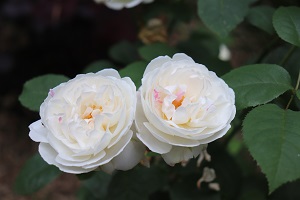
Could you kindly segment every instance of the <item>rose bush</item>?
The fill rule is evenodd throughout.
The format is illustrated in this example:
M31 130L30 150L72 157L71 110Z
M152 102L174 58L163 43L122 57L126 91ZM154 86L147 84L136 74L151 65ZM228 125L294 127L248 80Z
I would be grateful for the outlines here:
M136 6L141 3L150 3L154 1L155 0L93 0L97 3L103 3L108 7L115 10L119 10L125 8L131 8Z
M211 142L223 136L231 128L230 123L233 119L236 113L234 92L223 80L217 77L215 73L210 71L203 65L195 63L191 58L184 54L175 54L172 58L165 56L161 56L151 61L146 68L142 81L142 85L139 90L137 105L136 117L137 137L152 151L161 154L164 160L170 165L180 162L189 160L190 158L198 156L207 143Z
M94 170L99 167L105 171L110 172L115 169L126 170L135 166L143 156L145 148L144 145L136 140L132 140L133 132L131 128L134 118L136 103L136 87L129 77L121 78L117 71L110 69L106 69L96 73L82 74L67 82L61 84L50 90L47 98L45 99L40 108L40 115L41 119L33 123L29 126L30 130L29 136L36 142L40 142L39 147L39 152L44 160L48 163L56 166L62 171L75 174L88 172Z

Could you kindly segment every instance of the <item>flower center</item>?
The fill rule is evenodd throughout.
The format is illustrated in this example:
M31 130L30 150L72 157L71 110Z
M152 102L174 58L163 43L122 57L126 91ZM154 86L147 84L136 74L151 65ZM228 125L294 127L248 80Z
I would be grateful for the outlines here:
M175 106L175 110L176 109L181 106L184 99L184 98L183 94L182 96L177 96L177 98L171 103Z
M101 106L93 105L92 106L88 106L82 116L82 119L84 119L88 120L92 118L93 118L94 115L99 113L103 111L103 107L100 105Z
M185 92L183 90L179 90L176 94L176 99L172 101L172 103L175 107L175 109L176 109L181 106L183 101L185 97L184 96Z

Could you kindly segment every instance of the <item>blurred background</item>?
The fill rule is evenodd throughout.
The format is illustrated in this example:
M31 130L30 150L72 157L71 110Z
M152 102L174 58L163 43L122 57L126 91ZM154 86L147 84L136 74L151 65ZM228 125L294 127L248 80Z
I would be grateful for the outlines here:
M22 166L29 157L36 153L38 144L30 140L28 136L28 125L39 118L37 113L22 107L18 100L24 83L31 78L48 73L62 74L71 78L80 73L90 64L98 60L111 60L111 46L123 41L122 45L128 46L128 42L138 46L157 41L167 43L171 46L178 46L180 51L187 53L197 61L208 66L225 66L224 70L216 71L220 76L231 69L257 60L261 61L265 50L271 50L264 47L277 36L271 36L244 21L232 32L230 41L218 41L214 36L201 33L201 37L196 36L187 43L181 42L192 36L191 32L199 23L199 19L195 20L192 16L196 16L196 1L190 0L187 8L179 4L172 7L172 11L168 12L168 2L181 2L174 0L157 0L152 4L145 4L129 9L118 11L112 10L101 4L97 4L92 0L1 0L0 5L0 158L0 200L54 199L58 200L76 199L76 192L80 187L80 183L76 176L65 173L32 196L23 196L15 194L12 188L17 175ZM236 156L238 164L243 167L243 172L229 165L223 164L231 162L229 157L222 157L219 162L223 162L222 167L231 172L225 179L239 182L243 173L243 181L246 182L243 193L238 199L251 199L247 195L257 193L261 200L267 193L267 181L245 148L241 144L241 138L239 134L233 142L231 156ZM284 186L269 199L281 199L292 193L291 200L296 192L299 185L299 180L292 184ZM282 5L300 5L299 0L262 0L252 4L259 5L263 4L275 7ZM231 58L225 62L217 59L219 51L218 47L223 42L227 42L231 52ZM159 20L158 30L148 36L147 21L154 17ZM119 60L112 61L115 69L121 69L134 60L139 55L129 55L130 59L127 63ZM170 13L176 14L184 23L175 23L170 18ZM270 47L274 49L282 44L278 39L276 44ZM161 9L152 9L152 13L144 11L151 7ZM194 50L190 45L198 45ZM238 178L230 177L234 173ZM252 172L244 175L247 170ZM240 192L233 189L235 193Z
M0 200L19 199L31 199L31 197L23 197L15 195L12 190L13 183L21 167L30 156L37 151L37 145L28 138L28 125L38 118L38 114L22 107L18 101L24 82L36 76L48 73L61 74L72 77L81 72L85 66L96 60L108 57L108 47L120 40L136 40L136 27L130 15L131 10L114 11L103 5L97 4L90 0L1 0L0 5L0 121ZM69 175L64 175L40 192L36 197L55 199L74 199L79 182L75 176Z

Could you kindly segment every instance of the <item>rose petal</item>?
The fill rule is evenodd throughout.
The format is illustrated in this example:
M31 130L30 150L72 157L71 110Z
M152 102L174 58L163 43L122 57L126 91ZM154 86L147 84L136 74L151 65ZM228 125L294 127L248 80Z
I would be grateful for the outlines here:
M43 125L41 121L42 120L38 120L38 121L32 123L29 127L30 131L29 135L32 140L36 142L39 142L48 143L47 134L47 130Z
M185 162L192 158L193 158L193 154L190 148L184 147L179 147L173 146L171 150L171 151L166 154L162 154L162 158L164 159L166 163L172 166L176 164L176 163L183 162L181 161Z
M144 72L143 77L145 77L145 75L157 68L161 67L163 64L171 60L172 59L168 56L160 56L156 58L151 61L147 66Z
M106 153L106 154L103 158L96 162L92 164L84 166L83 167L87 169L90 168L94 168L94 167L102 165L107 163L111 161L113 158L121 153L129 142L132 137L133 134L131 130L129 130L128 133L123 136L120 140L120 141L110 148L109 147L106 151L105 149Z
M173 135L174 136L165 133L159 130L151 124L146 122L144 124L146 127L154 137L163 142L173 145L185 147L192 147L197 146L202 143L201 142L196 140L183 138L184 137L180 137Z
M141 142L137 141L131 140L120 154L113 159L112 162L115 168L116 169L125 171L131 169L138 164L143 157L146 149L144 145Z
M114 69L104 69L96 73L97 75L108 76L114 77L118 79L122 79L121 78L119 74L118 71L117 71Z

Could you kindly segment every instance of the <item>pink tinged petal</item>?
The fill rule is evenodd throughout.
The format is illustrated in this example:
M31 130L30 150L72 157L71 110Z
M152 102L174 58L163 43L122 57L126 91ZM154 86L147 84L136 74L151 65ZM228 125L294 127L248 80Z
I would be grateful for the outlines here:
M190 159L193 158L193 154L190 148L184 147L179 147L173 146L171 150L171 151L166 154L162 154L162 158L166 161L165 162L171 166L173 166L177 163L182 162L186 162Z
M144 157L144 153L146 149L144 145L140 142L139 141L131 140L120 154L113 159L112 162L115 168L116 169L125 171L131 169L137 165L142 159Z
M47 134L47 130L43 125L41 121L42 120L37 120L39 121L33 122L34 123L30 124L29 129L30 129L29 136L33 141L37 142L41 142L48 143Z
M151 61L147 66L144 72L143 76L144 78L146 74L156 69L156 68L160 68L163 64L169 61L171 61L171 58L168 56L160 56L156 58Z
M122 79L121 78L118 72L119 71L117 71L114 69L104 69L96 73L96 75L99 75L107 77L107 76L114 77L118 79Z
M52 97L54 97L55 93L53 89L50 89L48 94Z
M144 123L145 126L152 135L159 140L165 143L166 143L177 146L190 147L198 146L201 142L196 140L179 137L174 135L170 135L171 133L168 134L161 131L156 128L151 124L146 122L147 123Z

